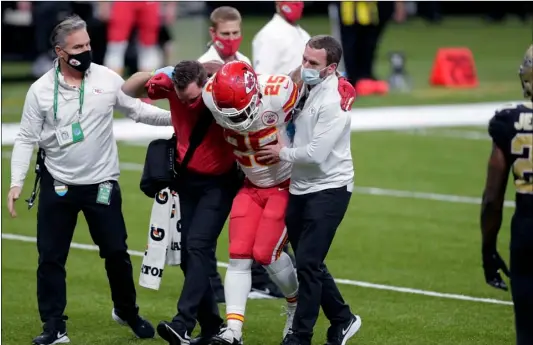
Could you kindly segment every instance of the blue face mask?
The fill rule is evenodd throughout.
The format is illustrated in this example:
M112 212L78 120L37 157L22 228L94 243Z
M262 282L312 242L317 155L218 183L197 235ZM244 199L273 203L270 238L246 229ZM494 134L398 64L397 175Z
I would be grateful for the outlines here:
M301 78L305 84L311 85L315 85L319 83L324 79L320 77L320 71L314 69L308 68L304 68L302 65L301 70Z

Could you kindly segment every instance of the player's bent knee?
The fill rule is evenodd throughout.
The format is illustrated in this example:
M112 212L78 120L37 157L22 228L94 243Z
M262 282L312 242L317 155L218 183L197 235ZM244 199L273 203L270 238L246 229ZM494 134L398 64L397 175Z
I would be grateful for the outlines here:
M241 241L231 241L230 245L229 252L230 259L252 259L253 257L253 251L251 247L246 243Z
M282 251L281 255L268 265L265 265L265 269L271 274L277 274L287 269L294 269L294 267L292 261L290 257L287 253L283 252Z
M253 250L253 259L259 264L264 266L268 266L276 260L276 256L274 255L273 254L273 250L265 250L264 248L260 248L254 247Z

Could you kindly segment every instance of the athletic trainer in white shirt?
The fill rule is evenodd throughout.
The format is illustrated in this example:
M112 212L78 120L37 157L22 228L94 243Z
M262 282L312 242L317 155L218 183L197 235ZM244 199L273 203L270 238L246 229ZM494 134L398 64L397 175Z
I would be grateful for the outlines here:
M358 331L361 325L361 318L353 314L345 303L332 277L323 263L329 250L338 226L342 220L347 209L353 188L354 171L350 148L350 113L341 110L337 86L336 70L342 56L342 47L332 36L319 35L311 38L305 48L301 69L301 77L304 84L299 107L301 111L294 115L295 132L292 148L284 147L280 143L270 146L261 153L262 160L270 161L283 160L293 162L289 201L285 218L289 240L295 252L299 289L298 303L291 332L284 338L283 345L310 345L314 326L318 317L320 304L331 323L328 333L328 344L343 344Z
M139 316L131 263L126 244L127 233L121 208L122 200L118 182L119 168L117 147L113 132L113 111L117 109L137 122L165 126L170 125L170 112L126 96L121 90L122 78L106 67L93 63L89 36L86 30L86 23L76 15L66 19L55 27L51 39L58 57L52 69L30 86L25 100L19 133L14 145L11 166L11 187L8 200L10 214L15 217L14 203L19 197L30 163L34 146L39 145L39 158L44 154L44 163L39 160L40 191L37 218L37 246L39 254L37 274L37 296L40 318L44 325L42 333L33 340L33 344L44 345L69 342L66 329L65 315L66 299L65 264L79 213L83 211L92 238L99 247L100 255L104 260L114 306L112 313L113 319L119 323L130 327L138 338L153 338L155 331L151 324ZM90 327L90 320L84 318L74 322L86 323Z
M297 23L301 18L304 6L304 1L280 1L276 3L276 13L273 17L255 36L252 42L252 56L254 69L257 74L288 74L301 64L302 55L306 44L310 38L309 34L302 28Z

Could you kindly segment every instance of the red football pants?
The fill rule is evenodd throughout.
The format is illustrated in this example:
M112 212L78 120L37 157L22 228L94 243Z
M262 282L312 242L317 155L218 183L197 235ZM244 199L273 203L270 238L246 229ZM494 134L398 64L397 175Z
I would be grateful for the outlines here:
M285 217L289 196L288 186L289 181L272 188L259 188L246 181L244 185L234 199L230 215L229 232L229 253L231 259L248 259L252 258L261 265L268 265L278 259L287 241L287 234L285 224Z
M139 1L137 2L125 2L115 1L112 6L108 28L108 42L121 42L128 41L132 30L135 24L137 26L139 42L143 45L148 46L156 45L158 40L160 21L159 13L160 7L158 2Z

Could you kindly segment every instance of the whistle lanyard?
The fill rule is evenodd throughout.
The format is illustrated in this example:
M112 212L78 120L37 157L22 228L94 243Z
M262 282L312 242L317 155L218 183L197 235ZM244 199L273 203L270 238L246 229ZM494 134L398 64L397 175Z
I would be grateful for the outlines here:
M53 110L54 114L54 122L58 121L57 120L58 104L59 82L59 74L60 70L58 65L56 70L54 86ZM81 116L82 114L83 105L84 101L84 84L85 78L83 78L81 84L79 94L79 108L78 115Z

